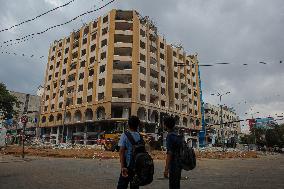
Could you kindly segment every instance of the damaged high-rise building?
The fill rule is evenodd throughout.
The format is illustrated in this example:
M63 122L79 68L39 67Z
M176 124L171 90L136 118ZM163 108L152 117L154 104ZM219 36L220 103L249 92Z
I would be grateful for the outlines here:
M111 10L110 12L100 17L78 30L71 33L71 35L54 42L50 47L46 72L40 124L44 136L58 142L64 129L64 135L73 140L82 138L85 144L91 143L91 135L102 131L109 132L123 130L125 122L130 115L137 115L142 121L141 129L147 133L153 133L161 131L163 117L167 115L174 115L177 119L177 124L184 129L195 142L201 126L201 111L200 92L197 55L186 54L182 47L177 47L167 44L166 40L157 33L157 28L149 18L140 16L136 11L128 10Z

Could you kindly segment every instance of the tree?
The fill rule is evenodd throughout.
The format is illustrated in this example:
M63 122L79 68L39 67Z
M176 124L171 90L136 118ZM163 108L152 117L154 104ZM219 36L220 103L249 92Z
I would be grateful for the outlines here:
M274 128L267 130L266 135L266 141L268 146L271 147L275 146L276 144L279 147L283 147L284 145L284 124L280 125L275 125Z
M17 111L13 108L15 107L19 107L20 102L18 101L17 97L14 96L10 94L8 90L6 89L6 85L4 83L0 83L0 112L3 116L6 121L6 119L10 119L14 116L17 115Z

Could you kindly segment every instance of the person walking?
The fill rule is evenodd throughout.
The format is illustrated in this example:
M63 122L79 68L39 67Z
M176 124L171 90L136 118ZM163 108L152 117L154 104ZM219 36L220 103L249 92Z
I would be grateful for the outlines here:
M182 168L178 161L178 152L182 145L182 141L181 139L175 131L175 124L176 122L174 117L171 116L164 119L164 124L168 133L166 139L166 143L167 153L165 167L164 172L164 176L165 178L169 178L169 189L180 189L180 185L181 175Z
M119 179L117 186L117 189L127 189L130 181L130 189L139 189L139 186L134 185L132 182L134 175L134 169L132 153L132 145L127 136L126 133L123 133L120 138L118 145L120 147L119 154L120 159L121 171ZM128 120L129 131L127 131L128 133L132 135L133 138L136 142L140 140L140 135L138 131L138 127L140 123L139 117L135 116L130 116Z

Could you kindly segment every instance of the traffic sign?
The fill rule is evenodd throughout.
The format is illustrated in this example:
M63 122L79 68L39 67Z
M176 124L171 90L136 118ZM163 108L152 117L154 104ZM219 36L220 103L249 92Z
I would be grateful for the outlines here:
M28 122L28 116L24 115L21 117L21 123L25 124L26 123Z

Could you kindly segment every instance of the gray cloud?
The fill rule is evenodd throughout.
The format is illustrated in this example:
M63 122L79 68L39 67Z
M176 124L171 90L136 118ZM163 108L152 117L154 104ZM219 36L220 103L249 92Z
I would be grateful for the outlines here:
M279 60L284 60L283 50L284 46L284 2L280 0L267 1L261 0L240 1L236 0L203 1L195 0L142 0L125 0L119 1L101 11L89 15L82 18L82 22L89 22L112 8L135 9L143 15L147 15L155 21L161 34L165 36L169 43L182 43L188 53L199 53L200 63L230 62L232 65L218 65L211 67L201 67L201 75L205 101L217 104L219 99L209 94L219 91L231 91L231 94L225 97L223 103L234 106L242 118L251 107L256 111L262 112L259 116L266 116L284 112L284 89L283 85L284 75L284 64L279 64ZM47 59L49 45L53 41L69 34L74 29L79 29L82 25L81 18L73 23L53 30L22 44L3 49L18 53L33 54L38 57L45 55L44 59L19 57L0 54L0 80L6 83L11 90L34 93L37 85L42 83ZM12 31L0 33L0 41L17 38L30 33L41 31L50 26L62 23L82 13L106 2L99 0L94 1L84 0L77 0L71 5L45 16L38 20L14 29ZM15 0L13 1L2 1L0 9L0 28L4 28L46 11L60 4L65 4L67 0L61 2L48 0L31 0L27 1ZM258 64L259 61L267 62L267 65ZM243 67L242 64L250 64Z

